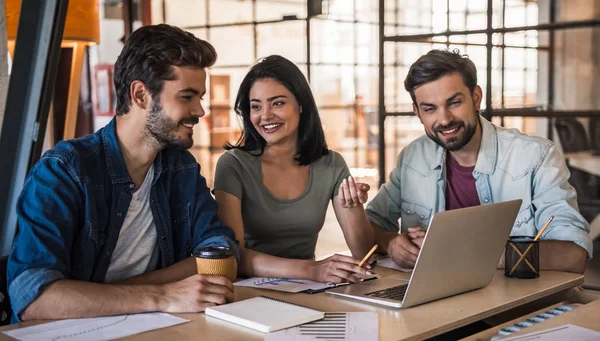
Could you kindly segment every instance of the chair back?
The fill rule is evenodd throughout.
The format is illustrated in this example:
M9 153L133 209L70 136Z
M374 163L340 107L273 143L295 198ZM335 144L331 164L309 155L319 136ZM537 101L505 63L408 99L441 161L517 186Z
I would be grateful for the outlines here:
M592 150L596 151L600 151L600 117L591 117L589 121L589 128L590 146Z
M584 126L576 118L570 117L562 117L555 120L555 125L562 148L564 153L569 153L590 150L590 147Z
M7 280L6 278L7 274L7 270L8 256L3 256L5 257L0 257L0 326L6 325L10 323L11 318L12 314L12 309L10 303L7 287Z

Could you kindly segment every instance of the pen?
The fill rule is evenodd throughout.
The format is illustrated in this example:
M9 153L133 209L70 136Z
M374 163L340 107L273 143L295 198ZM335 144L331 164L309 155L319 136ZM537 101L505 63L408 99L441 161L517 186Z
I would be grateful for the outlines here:
M510 272L511 276L517 267L523 260L533 245L533 243L531 243L523 253L515 264L512 268ZM549 219L538 233L534 239L533 242L537 241L554 218L552 215Z
M360 267L368 260L370 256L374 253L378 246L376 243L372 248L365 256L360 262L358 265Z

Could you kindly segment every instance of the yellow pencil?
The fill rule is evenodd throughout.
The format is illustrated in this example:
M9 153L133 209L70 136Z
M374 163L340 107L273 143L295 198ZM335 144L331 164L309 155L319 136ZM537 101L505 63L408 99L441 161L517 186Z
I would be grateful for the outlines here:
M526 256L529 251L533 246L533 243L528 246L528 247L523 253L519 259L512 268L510 273L512 276L512 274L520 263L521 263ZM549 219L538 233L534 239L533 242L537 241L554 218L552 215Z
M360 267L368 260L370 256L374 253L378 246L376 243L372 248L361 261L358 265Z

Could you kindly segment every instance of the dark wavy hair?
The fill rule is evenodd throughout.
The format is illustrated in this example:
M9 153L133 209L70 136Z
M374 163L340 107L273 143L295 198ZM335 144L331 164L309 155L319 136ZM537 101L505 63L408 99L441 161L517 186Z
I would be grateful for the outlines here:
M262 155L266 142L260 135L250 120L250 90L257 80L271 78L277 81L289 90L295 97L302 110L299 122L298 130L297 153L294 159L301 165L307 165L329 153L317 107L308 82L298 67L286 58L276 55L271 55L261 60L252 67L241 83L235 103L235 111L243 119L243 133L235 145L227 144L225 149L239 149L257 156Z
M414 90L419 86L437 80L442 77L456 72L460 74L464 83L472 94L474 89L477 84L477 72L474 63L465 55L461 55L458 49L452 51L444 50L434 49L419 58L416 62L411 65L404 83L405 89L409 92L412 99L416 105L416 100Z
M122 115L128 113L131 107L130 88L131 83L136 80L142 81L147 87L153 99L157 98L162 92L164 81L176 79L172 66L183 66L205 68L212 66L217 58L217 54L213 46L209 43L196 37L192 34L174 26L164 24L144 26L134 31L126 42L114 66L114 82L117 100L116 109L116 115Z

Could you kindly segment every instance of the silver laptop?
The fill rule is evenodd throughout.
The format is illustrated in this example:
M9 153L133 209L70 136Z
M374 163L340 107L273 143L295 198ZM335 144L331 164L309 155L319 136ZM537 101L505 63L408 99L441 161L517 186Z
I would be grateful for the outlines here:
M371 281L328 290L327 293L397 308L406 308L487 286L491 282L521 205L521 199L505 202L440 212L434 215L429 224L424 241L415 266L409 281L392 276Z

